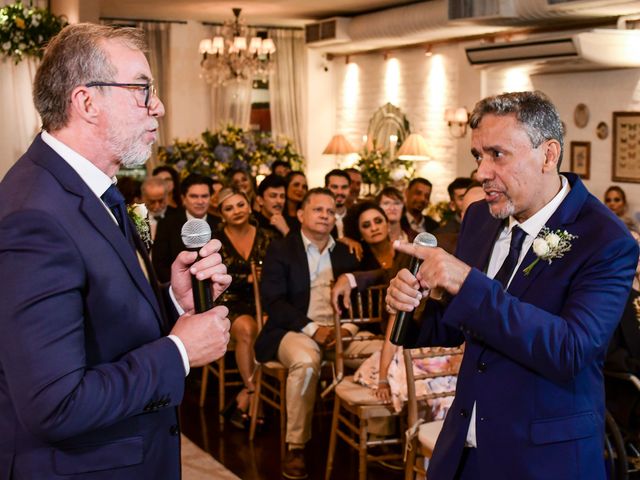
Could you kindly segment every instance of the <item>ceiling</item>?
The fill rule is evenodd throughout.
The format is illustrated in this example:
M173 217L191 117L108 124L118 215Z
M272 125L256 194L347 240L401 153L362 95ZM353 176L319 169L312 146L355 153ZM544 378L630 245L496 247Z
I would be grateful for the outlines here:
M252 0L230 1L194 0L100 0L100 17L170 20L194 20L208 22L221 22L232 17L232 8L242 8L242 16L248 24L257 25L301 26L312 21L337 16L352 16L397 6L418 3L414 0Z

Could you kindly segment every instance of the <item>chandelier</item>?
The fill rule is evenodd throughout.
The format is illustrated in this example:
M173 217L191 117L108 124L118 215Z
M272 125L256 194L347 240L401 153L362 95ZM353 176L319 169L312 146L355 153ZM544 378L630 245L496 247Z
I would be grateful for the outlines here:
M224 22L219 35L201 40L199 47L199 51L202 56L200 77L208 83L223 85L231 81L238 81L258 79L265 81L273 64L273 58L276 48L272 38L248 37L248 29L244 22L240 20L241 8L232 8L235 19Z

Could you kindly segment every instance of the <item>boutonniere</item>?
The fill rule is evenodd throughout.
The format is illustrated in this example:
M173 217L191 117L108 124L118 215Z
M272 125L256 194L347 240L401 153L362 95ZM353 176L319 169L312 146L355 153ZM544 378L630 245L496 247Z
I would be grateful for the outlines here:
M571 247L571 241L579 237L569 233L565 230L550 231L547 227L544 226L533 243L533 250L537 257L534 261L523 270L524 274L527 276L541 259L551 264L553 260L563 257L566 252L570 251Z
M127 207L127 211L129 216L133 222L140 237L149 251L152 244L150 226L147 207L143 204L132 204Z

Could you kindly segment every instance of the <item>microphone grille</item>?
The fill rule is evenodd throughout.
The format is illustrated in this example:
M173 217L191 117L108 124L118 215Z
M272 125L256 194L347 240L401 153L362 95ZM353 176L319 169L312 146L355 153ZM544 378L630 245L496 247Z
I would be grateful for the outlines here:
M186 248L200 248L206 244L210 240L212 235L210 226L205 220L199 219L191 219L184 224L181 230L182 240Z
M429 247L437 247L437 241L436 237L432 234L427 232L422 232L417 235L414 239L413 244L415 245Z

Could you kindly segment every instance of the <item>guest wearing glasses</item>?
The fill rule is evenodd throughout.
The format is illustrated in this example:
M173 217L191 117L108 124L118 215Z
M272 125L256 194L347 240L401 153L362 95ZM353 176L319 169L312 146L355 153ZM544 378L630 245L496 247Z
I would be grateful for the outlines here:
M177 208L181 206L180 189L180 179L176 170L172 167L168 165L163 165L153 168L152 175L161 178L166 183L168 192L168 205L173 208Z
M231 282L217 252L221 243L213 239L197 252L181 252L171 268L170 289L160 285L114 181L120 167L142 166L149 157L157 134L158 118L164 115L164 105L154 93L142 30L83 23L68 26L49 42L34 80L34 101L44 128L0 183L0 276L6 280L0 290L0 434L0 477L5 478L74 478L80 480L107 478L130 480L158 478L176 480L180 478L180 433L177 410L184 393L184 379L191 369L208 364L225 354L230 329L226 307L218 306L202 314L195 314L190 274L212 279L214 300Z
M404 211L403 195L399 190L394 187L389 186L382 189L375 199L375 201L384 211L388 221L389 236L392 243L397 240L407 241L411 242L415 236L415 231L409 236L402 227L401 222Z

